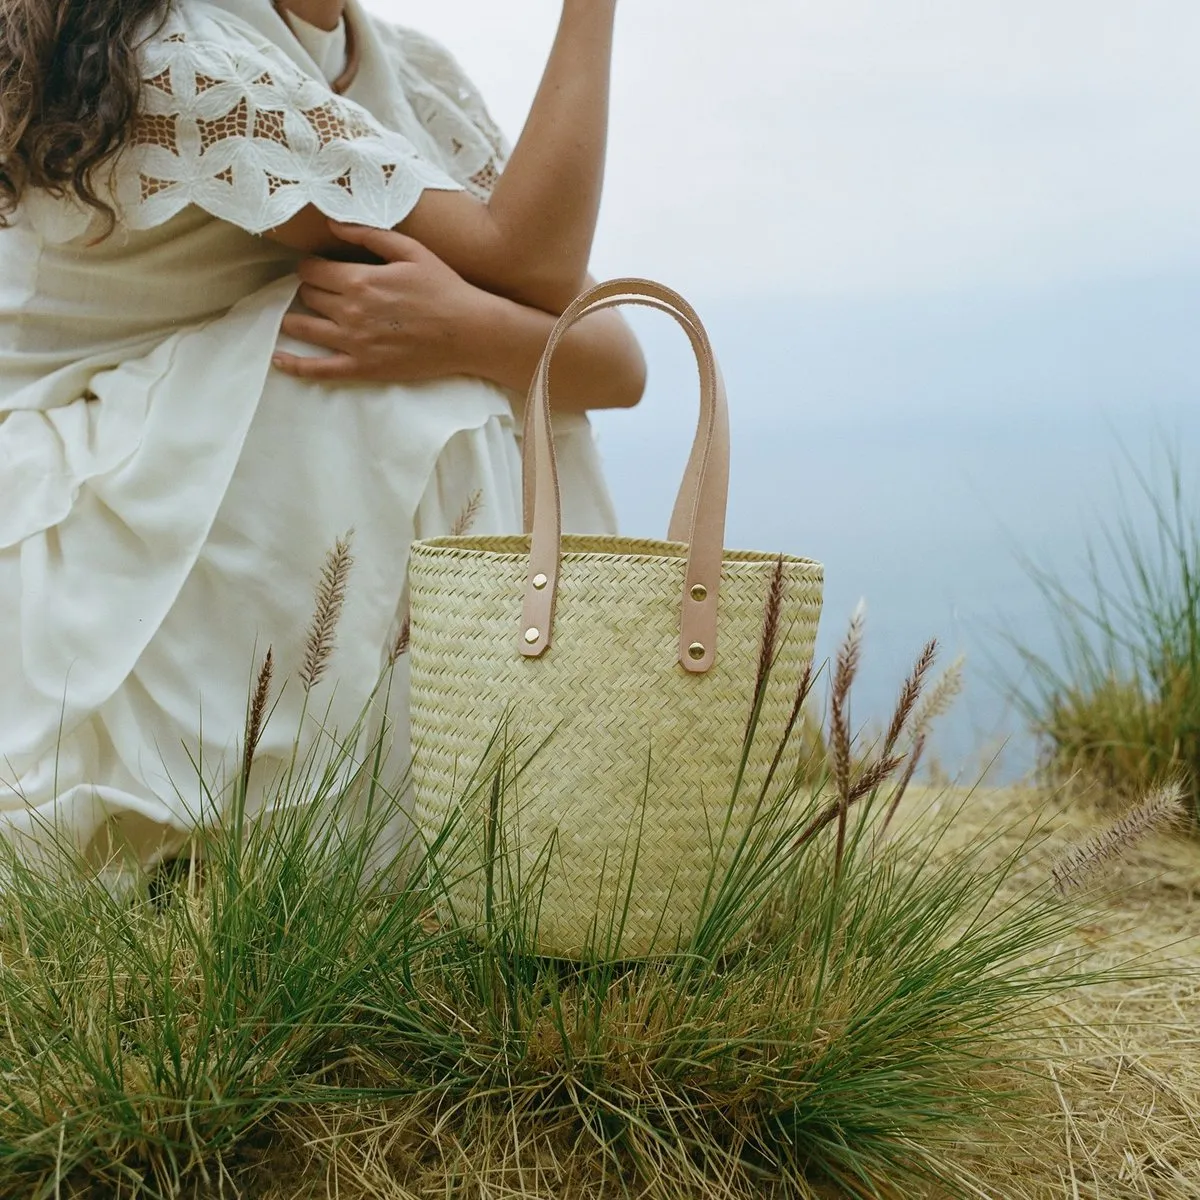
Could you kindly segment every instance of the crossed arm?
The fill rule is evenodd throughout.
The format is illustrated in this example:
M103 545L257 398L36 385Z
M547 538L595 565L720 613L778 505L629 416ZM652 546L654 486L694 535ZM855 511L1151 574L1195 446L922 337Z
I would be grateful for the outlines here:
M564 0L555 42L523 132L490 198L484 202L460 192L427 190L396 232L334 226L311 206L266 236L313 255L344 256L348 242L384 265L366 265L308 260L301 266L302 298L314 316L290 315L284 331L333 352L323 359L277 356L279 368L307 378L409 380L468 373L521 392L527 388L555 318L585 286L603 179L615 0ZM633 405L641 398L646 370L636 341L621 316L608 310L587 318L564 339L554 370L556 405L576 409Z
M334 381L415 382L460 374L475 376L520 393L528 390L556 315L502 297L470 284L415 239L388 231L337 226L338 233L383 261L380 266L312 258L300 263L300 298L312 315L288 314L282 332L330 352L321 358L275 353L275 367L299 378ZM553 402L559 411L630 407L642 399L647 371L638 342L619 313L610 309L586 317L564 337L553 364Z
M561 312L581 290L591 252L601 196L608 121L608 106L616 0L562 0L562 12L555 41L523 131L489 199L485 203L464 192L427 189L398 228L428 248L468 282L487 291L548 312ZM294 248L313 253L337 253L340 239L319 211L310 206L267 235Z

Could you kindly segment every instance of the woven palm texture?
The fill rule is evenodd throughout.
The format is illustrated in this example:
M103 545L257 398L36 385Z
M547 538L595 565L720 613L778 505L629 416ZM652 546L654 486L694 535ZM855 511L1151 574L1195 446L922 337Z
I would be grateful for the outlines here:
M416 544L410 566L412 719L417 823L433 838L457 811L467 848L453 906L459 919L482 920L485 857L493 776L508 748L509 777L500 836L516 866L493 877L500 903L515 901L506 891L518 877L542 896L536 939L544 953L575 957L604 942L611 917L624 915L621 953L647 955L691 936L711 874L724 870L741 836L791 711L798 680L812 657L822 595L822 567L808 560L784 558L784 587L775 660L739 797L730 806L753 698L768 593L779 556L727 551L722 573L719 656L707 675L687 674L678 663L679 596L683 588L685 545L630 539L566 536L563 548L554 644L542 659L521 658L512 633L529 567L527 538L443 538Z
M569 957L645 956L688 942L711 894L736 854L793 711L798 683L811 661L821 602L823 568L808 560L722 549L729 461L728 412L723 381L700 317L678 293L648 280L617 280L591 289L569 306L551 334L527 402L524 448L526 537L445 537L414 543L410 562L412 727L417 823L433 842L453 825L457 860L441 877L449 916L473 925L515 913L536 923L527 933L540 953ZM667 541L563 535L552 435L549 362L564 332L587 312L630 301L672 314L690 338L701 370L700 423ZM756 734L747 752L747 725L764 677ZM772 669L760 671L766 625Z

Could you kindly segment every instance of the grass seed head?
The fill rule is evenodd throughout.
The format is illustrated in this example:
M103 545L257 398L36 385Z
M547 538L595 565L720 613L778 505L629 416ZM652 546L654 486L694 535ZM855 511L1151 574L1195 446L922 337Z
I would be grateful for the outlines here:
M1051 876L1055 887L1062 896L1081 888L1105 866L1125 856L1137 845L1153 833L1166 828L1180 820L1186 813L1183 788L1179 783L1175 783L1156 789L1118 821L1093 836L1070 852L1052 867Z
M273 650L269 646L257 676L248 716L245 742L243 766L243 785L248 782L255 754L263 733L269 704L273 669Z
M932 725L951 708L963 689L965 656L959 654L937 678L916 707L909 723L909 736L915 742L918 738L927 735Z
M408 651L411 639L411 617L406 615L395 640L389 652L388 665L392 666Z
M316 600L299 675L306 694L314 688L326 672L336 644L336 632L344 604L349 576L354 561L350 549L354 531L350 531L338 540L328 553L316 591Z
M926 677L936 658L938 643L932 638L924 647L912 671L903 684L884 743L882 757L889 756L897 745L911 716L923 692Z
M450 536L465 536L473 527L483 506L483 495L482 490L476 490L469 498L465 506L451 527Z
M839 796L846 798L849 794L852 769L852 736L850 728L849 704L852 688L860 666L865 609L865 605L861 600L852 617L847 634L839 649L836 659L830 699L830 747L832 759L832 775Z

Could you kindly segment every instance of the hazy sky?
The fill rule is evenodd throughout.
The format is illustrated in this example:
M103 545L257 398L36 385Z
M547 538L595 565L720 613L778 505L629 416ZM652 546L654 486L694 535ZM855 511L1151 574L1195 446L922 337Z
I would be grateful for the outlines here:
M1200 371L1194 329L1200 287L1200 2L1183 0L621 0L609 176L595 266L601 275L647 274L676 285L698 304L715 338L730 387L734 452L728 533L731 543L810 554L827 563L826 608L820 654L829 652L858 596L867 595L872 616L857 718L885 714L911 656L931 632L970 658L968 696L949 721L946 750L953 761L1013 724L992 684L1004 649L993 629L1015 627L1043 653L1053 646L1040 601L1013 549L1054 570L1072 571L1097 514L1119 512L1112 470L1122 448L1146 465L1150 439L1167 431L1189 466L1200 444ZM695 384L685 340L659 316L632 313L651 358L651 392L636 411L595 417L625 531L661 536L694 420ZM556 0L366 0L395 19L438 35L466 65L510 135L518 133L554 30Z
M1200 265L1200 4L1186 0L622 0L619 12L613 133L597 264L603 274L634 272L659 276L695 293L855 293L1034 285L1172 270ZM559 13L555 0L367 0L377 11L441 37L468 68L510 136L519 132Z

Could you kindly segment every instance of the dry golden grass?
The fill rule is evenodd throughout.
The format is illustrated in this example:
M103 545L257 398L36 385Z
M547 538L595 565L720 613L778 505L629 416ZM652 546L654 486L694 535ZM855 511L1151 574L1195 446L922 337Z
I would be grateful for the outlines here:
M1195 803L1198 752L1194 718L1199 683L1189 664L1164 664L1160 665L1151 684L1110 673L1079 686L1064 686L1046 699L1042 710L1030 723L1042 746L1044 771L1050 778L1069 783L1078 792L1099 791L1115 799L1128 801L1165 778L1179 774L1190 779Z
M984 1183L980 1195L1002 1200L1142 1200L1196 1200L1200 1195L1200 928L1200 844L1185 835L1168 833L1149 838L1112 866L1102 884L1106 892L1099 920L1076 929L1077 946L1103 963L1125 963L1142 955L1164 971L1144 983L1101 986L1075 995L1053 1012L1062 1031L1057 1043L1039 1047L1030 1068L1042 1081L1041 1102L1029 1111L1023 1127L997 1133L994 1145L966 1151L965 1159ZM1016 815L1023 819L997 844L997 851L1030 826L1039 812L1054 844L1065 850L1112 820L1112 808L1056 803L1034 790L978 792L967 801L958 824L960 837L969 838L984 826L1007 826ZM957 802L949 795L934 803L945 806Z
M1091 961L1118 966L1143 956L1155 976L1139 983L1102 985L1053 1008L1050 1023L1060 1027L1053 1041L1029 1048L1029 1105L1021 1124L993 1130L989 1143L961 1146L960 1169L975 1195L995 1200L1196 1200L1200 1193L1200 842L1166 832L1139 844L1108 871L1098 916L1076 929L1073 945ZM550 1130L542 1144L523 1143L511 1125L492 1113L476 1123L461 1113L435 1111L415 1104L315 1113L297 1110L287 1123L290 1137L245 1156L237 1182L242 1195L260 1200L426 1200L470 1197L474 1200L603 1200L624 1194L617 1179L606 1181L599 1161L576 1161ZM904 820L934 822L962 805L949 838L967 841L1002 830L992 848L998 856L1012 851L1036 824L1048 835L1030 854L1028 867L1008 882L1014 895L1055 856L1112 822L1112 810L1059 801L1031 788L962 793L918 791L904 810ZM782 1194L763 1181L763 1197ZM943 1200L929 1192L919 1200Z
M1165 790L1114 827L1111 808L1091 810L1034 792L909 788L928 725L957 689L956 665L925 689L936 647L923 650L885 734L861 747L849 730L849 698L862 639L857 615L831 674L829 733L798 728L812 676L804 675L775 766L791 745L805 764L765 816L750 877L731 872L691 953L650 969L564 972L522 950L522 912L471 937L430 924L428 890L359 891L371 835L343 840L336 816L354 789L326 770L331 806L294 806L294 820L217 830L206 845L204 878L131 907L82 881L63 892L15 863L0 971L9 1055L0 1074L0 1200L26 1180L37 1198L176 1200L215 1196L256 1200L616 1200L828 1200L848 1194L890 1200L1040 1200L1044 1197L1200 1198L1197 939L1190 931L1198 844L1169 829L1179 798ZM351 560L347 538L327 561L302 681L308 689L326 667ZM257 739L274 665L268 651L248 713L247 764ZM1104 872L1105 893L1078 904L1065 895ZM759 685L765 680L776 628L768 603ZM436 855L423 883L440 887ZM727 949L756 930L745 955Z

